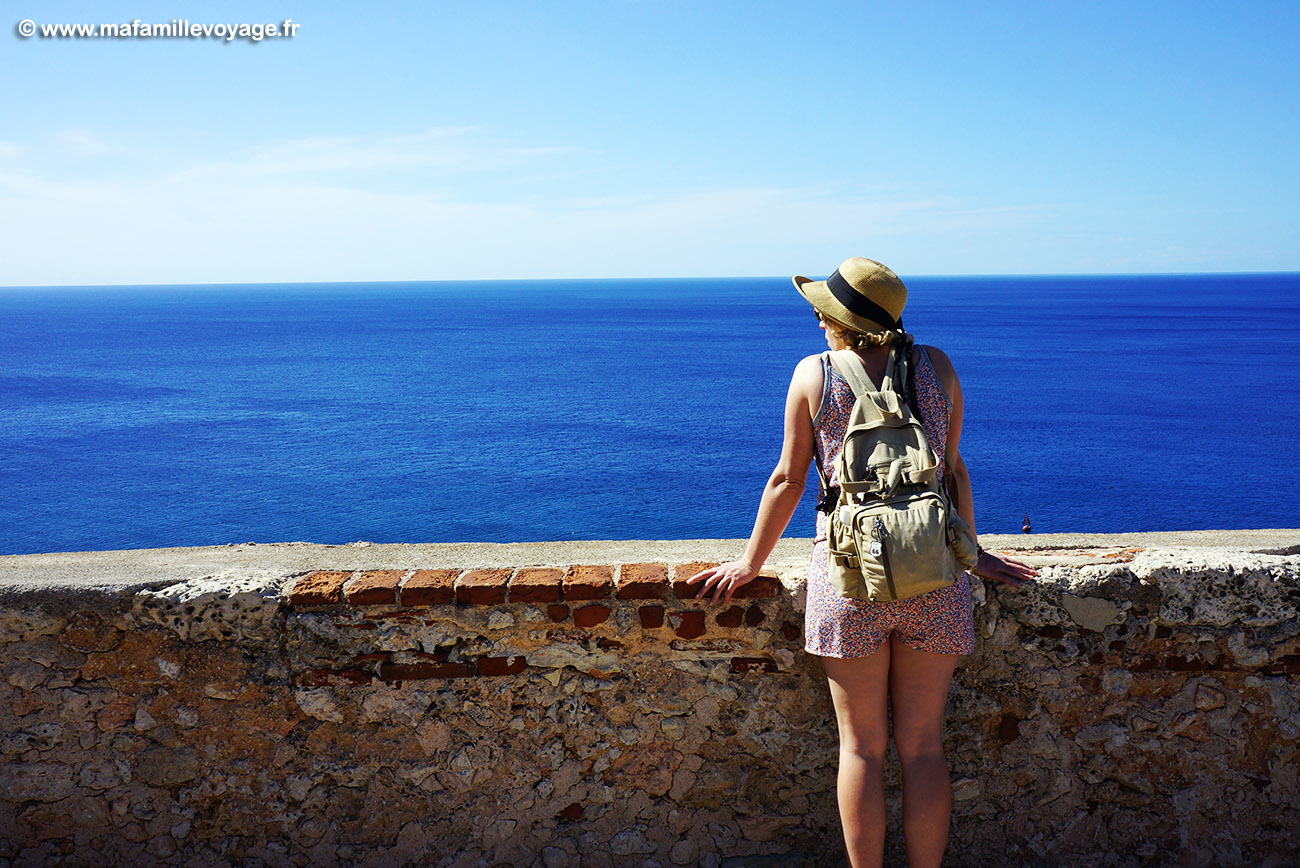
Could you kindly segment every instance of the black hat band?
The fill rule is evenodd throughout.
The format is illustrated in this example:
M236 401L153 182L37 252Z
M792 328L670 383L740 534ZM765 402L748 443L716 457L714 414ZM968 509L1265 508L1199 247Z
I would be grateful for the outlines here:
M833 296L851 312L881 325L890 330L902 330L901 318L896 319L882 307L855 291L852 287L841 275L837 269L826 281L827 287Z

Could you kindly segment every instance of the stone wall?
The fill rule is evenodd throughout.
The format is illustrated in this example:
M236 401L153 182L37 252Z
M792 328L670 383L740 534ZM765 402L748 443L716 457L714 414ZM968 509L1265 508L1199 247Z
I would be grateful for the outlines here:
M683 589L680 580L739 544L698 543L652 544L494 548L266 546L183 556L156 555L148 581L132 583L129 552L103 578L74 588L13 583L0 596L0 730L0 865L85 865L785 866L842 864L834 792L836 738L821 667L802 651L802 561L789 555L728 606L707 607ZM1300 533L1275 532L1226 547L1186 534L1174 540L1007 538L1044 570L1037 588L977 590L979 649L963 663L950 702L948 745L956 796L949 866L1300 865ZM901 866L897 770L890 772L891 858ZM46 562L0 557L0 583Z

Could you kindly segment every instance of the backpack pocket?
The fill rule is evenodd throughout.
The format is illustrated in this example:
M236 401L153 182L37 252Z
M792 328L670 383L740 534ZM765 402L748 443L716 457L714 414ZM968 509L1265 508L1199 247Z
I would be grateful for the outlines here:
M880 602L904 599L944 587L952 583L960 573L949 547L948 524L949 512L947 499L934 492L859 505L845 505L832 517L830 537L832 583L843 596Z

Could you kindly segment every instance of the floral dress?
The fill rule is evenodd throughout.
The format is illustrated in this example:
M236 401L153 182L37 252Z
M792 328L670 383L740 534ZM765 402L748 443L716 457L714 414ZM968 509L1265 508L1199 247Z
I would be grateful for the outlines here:
M857 658L873 654L894 632L909 649L937 653L968 654L974 651L974 632L969 580L965 574L953 585L900 601L876 602L842 598L828 580L828 516L818 511L815 541L809 570L805 619L806 650L815 655L838 658ZM829 353L823 354L823 399L813 421L819 455L835 486L838 482L837 462L855 395L844 377L831 366ZM939 478L946 478L945 447L952 406L924 348L919 346L919 360L915 370L916 401L927 440L939 458Z

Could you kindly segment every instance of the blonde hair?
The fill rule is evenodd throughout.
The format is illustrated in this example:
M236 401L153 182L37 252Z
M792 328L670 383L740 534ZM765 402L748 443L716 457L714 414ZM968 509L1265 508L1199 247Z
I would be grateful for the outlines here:
M818 316L825 324L828 330L834 334L837 339L852 349L864 349L872 347L886 346L893 342L895 334L890 331L863 333L849 328L819 313Z

